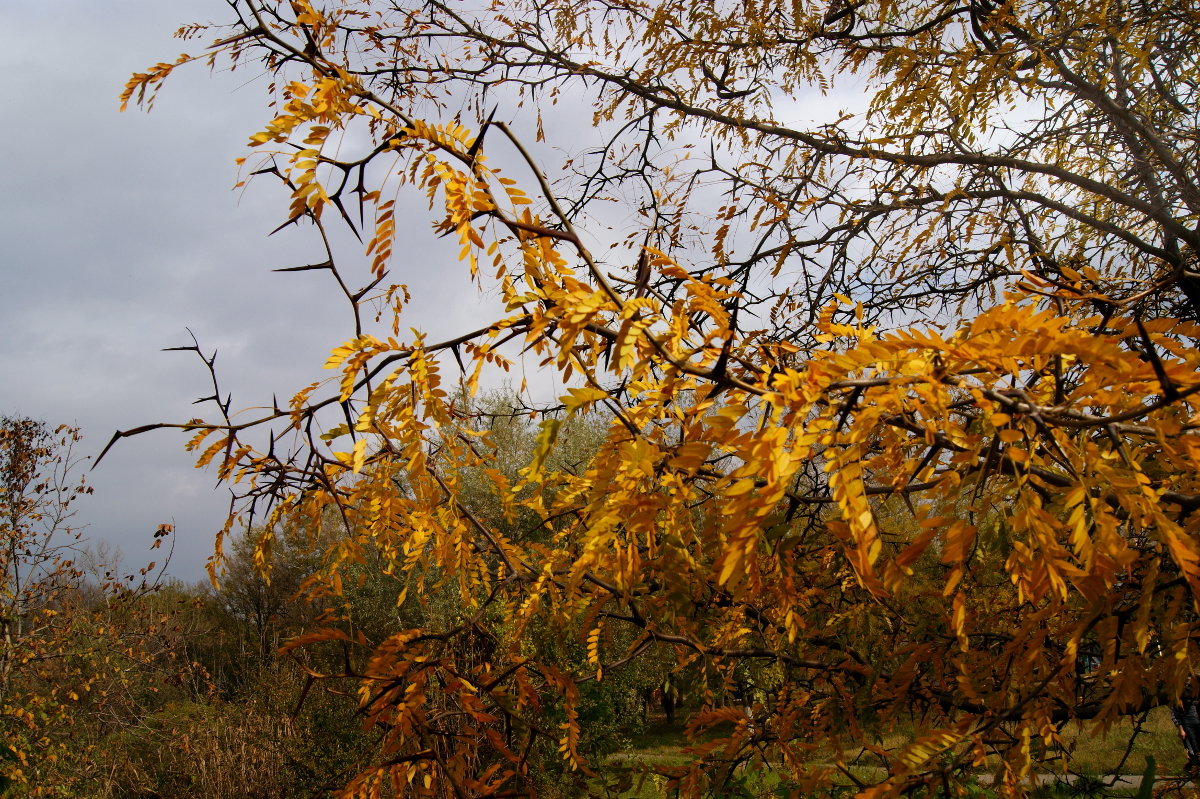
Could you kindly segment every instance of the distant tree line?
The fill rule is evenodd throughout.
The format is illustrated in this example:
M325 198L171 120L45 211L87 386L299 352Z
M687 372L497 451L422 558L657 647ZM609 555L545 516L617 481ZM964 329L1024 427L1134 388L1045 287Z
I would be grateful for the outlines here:
M265 799L332 795L379 756L382 737L377 729L364 730L356 679L374 648L403 630L461 620L467 605L447 586L405 596L404 586L378 569L380 554L366 550L342 596L324 596L310 579L323 569L323 539L336 533L333 518L311 529L247 529L228 542L213 583L189 585L164 577L164 561L128 571L71 525L74 500L91 490L77 476L79 431L26 419L0 417L4 567L4 647L0 666L0 797L31 797ZM681 692L667 661L586 687L581 711L589 722L586 749L603 755L625 745L665 703L673 710ZM515 457L533 446L535 432L517 414L495 412L492 423ZM586 661L585 646L547 632L543 644L568 666ZM490 634L481 626L476 637L461 640L459 658L485 656ZM478 481L473 492L476 511L490 516L500 512ZM541 753L547 783L562 775L561 760L551 750ZM338 641L320 646L296 646L329 628L339 630ZM154 550L169 551L173 528L164 524L152 536ZM576 450L589 446L589 429L573 430ZM263 573L261 549L271 549L270 570Z

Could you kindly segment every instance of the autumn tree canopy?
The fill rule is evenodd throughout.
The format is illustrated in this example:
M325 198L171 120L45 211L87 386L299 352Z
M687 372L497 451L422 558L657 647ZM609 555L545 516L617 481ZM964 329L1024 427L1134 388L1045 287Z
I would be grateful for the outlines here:
M1069 720L1107 722L1177 698L1196 666L1196 601L1200 593L1200 451L1194 395L1200 387L1200 253L1197 102L1200 12L1192 3L1062 0L858 0L762 2L233 0L223 24L182 28L196 51L132 77L122 100L147 105L171 71L193 60L268 76L263 123L241 160L246 175L284 184L284 225L316 226L324 246L303 269L329 273L348 302L347 339L332 348L329 383L301 388L285 406L233 417L225 398L210 417L166 425L194 432L189 446L237 492L234 518L265 525L259 558L268 565L272 528L337 517L344 534L320 539L325 563L309 589L336 598L366 563L413 596L455 590L462 611L370 641L336 610L297 646L344 646L365 717L383 736L377 762L352 782L351 795L513 796L539 792L553 763L596 792L620 770L583 749L585 691L657 657L694 673L703 706L691 728L719 732L669 775L685 795L705 795L755 769L806 795L852 780L864 796L894 796L924 784L952 790L967 767L990 769L1004 792L1019 795ZM410 332L398 217L426 197L439 216L432 233L459 241L461 266L504 309L446 341ZM520 358L569 386L559 398L523 386L519 412L541 425L521 464L497 440L497 413L470 399ZM561 432L580 419L601 419L603 433L587 451L560 458ZM867 777L847 766L864 748L882 769ZM747 678L757 684L749 710L732 698ZM338 225L360 233L365 247L341 248ZM848 113L812 115L818 92Z

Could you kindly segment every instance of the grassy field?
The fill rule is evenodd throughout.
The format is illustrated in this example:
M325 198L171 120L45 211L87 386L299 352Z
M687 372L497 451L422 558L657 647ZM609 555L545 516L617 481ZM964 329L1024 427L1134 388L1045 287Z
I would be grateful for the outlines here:
M1167 780L1182 774L1186 756L1167 709L1159 708L1151 712L1131 746L1135 724L1127 721L1115 726L1102 736L1086 724L1069 726L1063 732L1071 773L1097 777L1115 773L1139 776L1145 769L1147 756L1155 758L1158 778ZM687 744L682 724L670 725L658 718L641 734L635 737L627 749L610 757L611 762L634 766L680 766L689 763L689 756L683 751ZM729 796L772 795L775 779L768 772L749 776L742 788L751 791L734 790ZM661 780L650 776L619 795L628 799L646 799L667 795ZM884 773L870 764L867 758L861 758L854 768L861 778L878 779ZM1047 785L1038 791L1045 796L1088 795L1088 791ZM1064 760L1046 761L1043 771L1048 775L1064 774ZM989 796L987 768L978 774L980 799ZM1104 790L1105 795L1135 795L1134 788L1128 786ZM901 745L903 736L884 741L886 745Z
M1144 767L1146 755L1153 757L1158 765L1159 775L1177 775L1182 773L1186 760L1186 755L1167 708L1156 708L1150 714L1131 750L1124 773L1140 773ZM1134 725L1127 721L1111 728L1105 736L1094 735L1077 727L1069 728L1064 731L1071 754L1072 769L1078 772L1098 774L1108 773L1118 765L1134 731Z

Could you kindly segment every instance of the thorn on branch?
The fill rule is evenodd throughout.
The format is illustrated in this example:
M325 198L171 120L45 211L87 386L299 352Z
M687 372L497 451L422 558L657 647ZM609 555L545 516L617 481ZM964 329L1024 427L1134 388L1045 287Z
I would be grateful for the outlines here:
M275 272L296 272L327 269L333 270L334 266L331 260L324 261L326 262L295 267L278 268L271 271Z
M267 236L271 236L292 225L298 223L300 219L304 217L307 214L301 213L293 216L270 232Z
M488 117L482 126L479 133L471 145L466 154L466 158L470 165L474 165L488 129L492 124L498 107L493 107Z
M255 38L267 32L262 26L255 26L255 27L238 34L214 42L206 49L213 50L243 41L247 39Z
M388 272L384 271L368 284L350 296L351 301L356 304L370 291L378 285L386 276Z
M90 470L94 470L99 464L111 449L120 439L137 435L157 429L176 427L180 427L180 425L165 423L156 423L152 424L144 425L124 431L119 430L115 432L93 463Z
M335 206L338 210L343 219L349 227L360 243L363 241L362 237L358 229L347 212L342 202L340 192L330 197Z

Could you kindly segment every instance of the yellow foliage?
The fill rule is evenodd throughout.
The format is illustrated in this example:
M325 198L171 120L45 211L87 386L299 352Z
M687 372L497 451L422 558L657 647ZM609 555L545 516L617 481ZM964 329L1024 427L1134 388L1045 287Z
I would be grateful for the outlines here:
M698 796L750 761L812 791L831 788L847 767L840 753L864 746L890 768L859 795L887 797L946 782L991 757L1000 791L1018 795L1057 743L1056 724L1086 716L1100 723L1178 698L1195 666L1200 567L1200 327L1196 96L1200 16L1185 4L876 2L637 3L512 0L470 10L433 1L413 10L377 2L282 5L243 0L242 33L214 45L218 54L275 72L279 108L251 145L282 145L275 171L290 187L288 219L330 225L322 209L355 201L375 214L361 292L331 249L323 256L353 308L354 333L329 356L338 390L305 387L288 406L247 423L196 424L189 447L274 518L313 523L332 507L346 528L312 590L338 596L347 570L372 558L419 601L450 587L463 607L452 625L398 633L375 648L360 673L363 714L384 736L379 767L357 777L348 796L380 796L386 780L407 795L468 796L537 792L532 753L548 747L569 769L589 773L580 687L661 656L698 680L692 734L721 730L669 784ZM400 189L409 184L439 212L433 232L456 240L461 262L506 314L440 342L400 338L400 286L369 294L394 269ZM480 410L474 391L521 361L531 384L554 377L557 400L526 389L509 415L538 423L523 449L496 442L501 416ZM587 112L602 143L552 175L536 148L554 102ZM802 126L795 107L855 76L866 85L863 112ZM254 427L295 434L293 449L259 450L242 439ZM482 109L500 92L496 111L471 121L427 119L453 96L455 108ZM170 65L133 78L124 101L157 87ZM572 449L572 425L590 419L602 429L585 450ZM347 619L294 642L349 639ZM600 224L611 200L629 211L618 234ZM533 145L502 118L536 114ZM763 684L735 703L747 671ZM529 177L519 182L492 165L504 160ZM447 386L450 367L464 373L459 391ZM352 451L331 448L353 430Z

